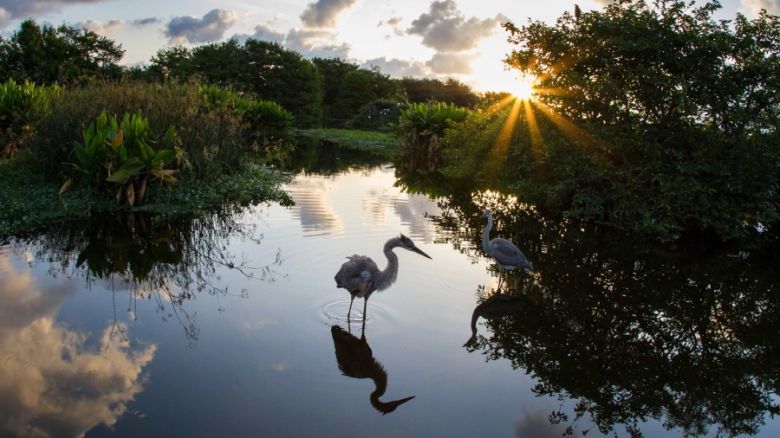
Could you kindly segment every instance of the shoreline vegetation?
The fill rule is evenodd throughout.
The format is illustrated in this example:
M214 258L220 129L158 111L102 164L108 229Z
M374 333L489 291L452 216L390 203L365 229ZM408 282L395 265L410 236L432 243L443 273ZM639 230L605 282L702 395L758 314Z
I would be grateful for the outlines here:
M97 210L141 210L186 213L228 202L288 201L279 188L287 177L272 165L288 158L301 137L390 159L411 186L435 186L431 193L497 191L514 196L550 217L612 228L654 241L669 242L691 238L713 243L758 242L776 246L780 239L780 44L780 17L763 12L751 20L738 13L734 20L714 20L718 2L693 7L680 0L622 0L575 17L567 11L553 24L533 20L522 26L504 22L508 37L506 66L534 79L535 95L523 101L507 93L477 93L456 80L394 78L340 59L306 58L275 43L253 39L160 49L147 66L127 68L117 64L124 52L115 42L82 28L41 26L29 19L9 38L0 40L0 174L8 190L0 196L0 237L50 220Z

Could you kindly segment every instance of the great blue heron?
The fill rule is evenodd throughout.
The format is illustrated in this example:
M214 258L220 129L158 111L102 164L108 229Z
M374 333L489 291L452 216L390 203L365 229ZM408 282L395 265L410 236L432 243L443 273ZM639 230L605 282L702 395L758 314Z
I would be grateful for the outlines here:
M394 411L398 406L411 400L414 396L388 402L384 402L378 399L386 392L388 376L386 370L374 357L371 349L367 342L363 330L360 340L337 325L333 325L331 330L338 366L344 375L355 378L370 378L374 383L375 389L370 395L370 404L383 415Z
M487 218L487 224L483 232L482 246L484 251L490 256L495 259L500 270L511 270L516 268L520 268L529 273L533 272L533 265L525 256L511 241L501 238L495 238L489 241L489 234L493 224L493 217L492 213L489 209L485 209L482 216Z
M415 246L411 239L402 234L398 237L392 238L385 243L383 251L388 260L388 264L386 268L380 271L374 261L367 256L355 255L348 257L348 261L343 264L334 278L336 282L337 288L344 288L350 293L351 297L350 305L347 317L349 318L355 297L364 298L364 322L366 313L367 301L369 297L374 291L387 289L396 279L398 270L398 258L392 250L397 247L412 251L431 259L427 254Z

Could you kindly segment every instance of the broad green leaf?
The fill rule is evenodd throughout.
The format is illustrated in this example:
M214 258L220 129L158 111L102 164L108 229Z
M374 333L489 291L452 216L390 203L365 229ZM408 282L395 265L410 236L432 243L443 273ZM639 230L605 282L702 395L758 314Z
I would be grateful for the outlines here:
M136 158L132 158L127 161L111 175L106 178L106 181L122 184L126 183L130 178L139 174L147 166Z

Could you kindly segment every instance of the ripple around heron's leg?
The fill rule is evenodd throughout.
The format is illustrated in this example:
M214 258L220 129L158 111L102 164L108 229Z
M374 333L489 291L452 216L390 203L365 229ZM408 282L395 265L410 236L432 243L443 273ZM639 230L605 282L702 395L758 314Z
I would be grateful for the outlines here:
M392 312L380 302L370 301L366 312L368 315L363 315L362 308L363 306L362 299L355 299L350 317L348 322L347 313L349 309L350 300L348 296L346 297L328 301L319 304L317 310L317 315L319 320L330 325L334 324L345 325L348 323L355 329L355 324L362 325L365 317L365 321L366 325L381 324L393 324L395 320L392 316Z

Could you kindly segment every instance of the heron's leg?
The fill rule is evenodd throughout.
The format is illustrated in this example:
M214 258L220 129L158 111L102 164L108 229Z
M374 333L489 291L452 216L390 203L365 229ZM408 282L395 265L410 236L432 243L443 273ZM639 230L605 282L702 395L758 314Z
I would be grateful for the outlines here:
M347 318L348 316L348 324L350 320L350 318L351 310L355 296L356 295L351 295L351 299L349 308Z
M363 320L364 325L365 323L365 322L367 318L366 312L367 310L367 304L368 296L366 296L364 300Z

